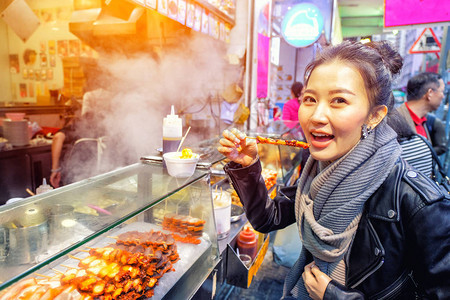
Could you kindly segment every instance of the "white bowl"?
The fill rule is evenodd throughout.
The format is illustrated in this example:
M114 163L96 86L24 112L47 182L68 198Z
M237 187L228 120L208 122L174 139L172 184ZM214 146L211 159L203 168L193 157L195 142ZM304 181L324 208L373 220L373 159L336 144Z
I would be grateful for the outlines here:
M199 154L193 154L193 157L188 159L181 159L182 152L170 152L163 154L163 158L167 168L169 175L179 178L184 178L192 176L195 170L197 163L199 159Z

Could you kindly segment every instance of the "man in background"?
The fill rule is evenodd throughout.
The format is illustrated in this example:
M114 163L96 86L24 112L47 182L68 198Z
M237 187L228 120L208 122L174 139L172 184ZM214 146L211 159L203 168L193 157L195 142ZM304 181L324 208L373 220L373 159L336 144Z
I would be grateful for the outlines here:
M407 84L407 101L397 108L398 112L403 116L408 124L414 132L427 138L431 143L435 152L439 155L443 154L446 150L447 142L445 131L445 127L442 121L429 113L438 109L444 97L445 86L442 77L438 74L434 73L424 72L410 78Z

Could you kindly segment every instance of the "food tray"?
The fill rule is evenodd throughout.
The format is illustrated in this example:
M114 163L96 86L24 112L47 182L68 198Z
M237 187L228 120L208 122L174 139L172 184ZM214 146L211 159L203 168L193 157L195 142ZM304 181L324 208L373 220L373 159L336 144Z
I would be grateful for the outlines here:
M201 243L196 245L182 243L177 241L176 244L180 260L173 264L174 271L166 272L158 281L158 285L155 287L154 294L150 299L152 300L161 299L167 294L178 281L205 252L211 245L210 241L200 237ZM169 231L163 230L161 226L143 222L137 222L126 225L118 230L113 231L108 233L109 236L116 236L131 231L135 231L146 232L151 230L160 231L166 234L172 233ZM85 246L94 247L104 247L115 242L115 238L104 237L97 241ZM60 264L64 265L77 267L78 263L78 260L72 259L68 259ZM80 252L75 255L80 258L84 258L88 256L88 253ZM65 271L65 268L56 266L60 271Z

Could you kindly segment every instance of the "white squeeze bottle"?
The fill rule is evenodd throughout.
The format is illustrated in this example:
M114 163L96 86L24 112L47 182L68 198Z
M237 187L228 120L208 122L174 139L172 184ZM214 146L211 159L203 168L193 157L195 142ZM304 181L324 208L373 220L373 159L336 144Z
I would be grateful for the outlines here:
M41 194L47 192L54 189L53 188L53 187L47 184L46 179L47 178L43 178L43 182L42 185L39 186L36 190L36 194Z
M182 119L175 115L174 110L174 104L171 107L171 114L163 119L163 153L172 152L176 152L182 137Z

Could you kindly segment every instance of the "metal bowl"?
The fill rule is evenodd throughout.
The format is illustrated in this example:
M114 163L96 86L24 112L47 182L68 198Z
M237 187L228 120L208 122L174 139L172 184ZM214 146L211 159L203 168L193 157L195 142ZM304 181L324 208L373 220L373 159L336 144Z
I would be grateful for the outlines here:
M231 217L230 221L232 222L236 222L240 220L245 213L243 207L233 204L232 203L231 210Z

